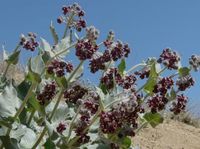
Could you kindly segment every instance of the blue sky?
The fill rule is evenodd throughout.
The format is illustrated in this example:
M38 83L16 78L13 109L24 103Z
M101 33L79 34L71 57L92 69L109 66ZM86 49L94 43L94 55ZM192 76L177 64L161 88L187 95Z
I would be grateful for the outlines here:
M93 25L101 31L101 39L105 38L107 33L110 29L114 30L117 38L129 43L132 49L132 53L127 61L129 67L151 56L155 56L158 57L162 50L167 47L170 47L180 53L182 57L183 65L187 65L188 58L192 53L200 54L200 1L198 0L189 1L177 0L108 0L79 0L75 1L71 0L66 1L64 0L22 0L18 1L8 0L0 0L0 44L6 44L6 49L11 50L15 47L21 33L35 32L40 36L52 42L49 30L49 25L51 20L55 22L55 26L60 34L64 26L56 24L56 19L61 13L61 6L77 2L86 10L86 17L88 25ZM199 80L200 72L193 74L197 82L195 87L194 87L187 93L191 98L191 100L200 102L200 78ZM32 54L28 52L24 52L23 55L27 56ZM93 77L91 80L95 80Z

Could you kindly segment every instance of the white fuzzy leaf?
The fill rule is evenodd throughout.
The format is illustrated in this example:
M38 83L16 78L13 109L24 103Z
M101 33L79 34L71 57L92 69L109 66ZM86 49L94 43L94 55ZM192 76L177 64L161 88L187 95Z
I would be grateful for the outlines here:
M45 66L44 62L41 55L39 55L31 59L31 67L32 71L38 74L41 74L42 73Z
M9 84L9 85L5 87L5 89L3 93L1 93L0 98L0 116L3 117L9 117L9 116L13 117L15 114L18 108L20 107L21 103L20 99L17 97L17 93L15 89L12 85L12 83Z
M54 50L53 49L54 54L56 54L61 53L59 52L66 50L66 51L66 52L63 53L59 55L61 58L65 57L69 52L69 50L67 50L66 49L70 47L70 37L68 36L64 38L64 40L63 38L59 44L58 42L58 46L57 44Z

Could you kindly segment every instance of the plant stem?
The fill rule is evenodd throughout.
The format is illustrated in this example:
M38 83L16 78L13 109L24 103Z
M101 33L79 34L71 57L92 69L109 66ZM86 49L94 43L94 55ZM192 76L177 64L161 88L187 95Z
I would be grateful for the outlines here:
M3 74L3 79L4 79L6 75L11 64L9 63L8 63L5 70Z
M32 149L36 149L36 148L39 144L44 136L47 130L47 129L46 125L43 130L35 144L33 145Z
M137 93L138 93L145 87L146 83L140 87L136 92Z
M60 92L56 103L50 116L49 121L51 121L51 119L52 119L59 104L62 98L63 93L64 89L60 89L62 90ZM38 139L33 146L32 149L34 149L38 146L45 134L47 130L47 129L46 125L43 130Z
M148 123L146 120L143 124L142 122L142 125L135 131L136 135L141 129L145 127Z
M73 126L74 128L74 123L80 111L81 107L82 106L79 106L76 112L76 114L73 118L70 124L69 132L67 138L66 142L68 142L72 132Z
M74 14L75 13L72 13L68 20L67 24L66 25L65 32L64 30L63 40L67 35L67 31L68 33L69 26L73 18Z
M90 127L97 119L101 111L100 107L99 110L97 112L94 116L90 123L83 131L84 134ZM76 141L77 143L77 141L80 137L81 136L76 136L76 138L75 136L71 142L70 141L68 147L70 148Z
M105 109L103 103L101 99L100 100L100 108L99 109L93 118L90 123L83 131L84 134L96 120L98 117L101 111ZM71 135L72 130L73 126L73 124L79 113L81 106L79 106L79 107L76 114L73 119L71 123L69 133L67 139L66 143L67 142L68 142ZM78 139L74 139L76 140L72 143L70 143L71 145L79 139L79 137L76 138Z
M70 49L74 47L75 46L77 42L73 43L72 45L65 49L59 52L52 57L47 63L48 65L49 63L49 62L53 60L53 59L66 52Z
M97 119L101 111L105 109L103 103L101 99L100 100L99 103L100 101L100 106L97 112L94 116L90 123L83 131L84 134ZM73 126L73 122L74 122L78 114L80 109L79 110L80 106L79 105L79 107L76 114L71 123L70 127L70 131L68 132L70 132L67 138L67 142L68 142L71 135L72 130ZM69 146L73 145L79 138L79 136L78 136L74 138L74 141L73 139L70 143L69 141Z
M51 114L49 118L49 121L51 121L51 119L52 119L59 104L62 98L62 97L64 90L65 89L61 89L61 90L56 103Z
M63 36L63 40L66 36L68 31L69 26L67 22L64 32Z
M126 72L129 73L138 67L142 66L146 66L146 64L144 63L140 63L136 65L131 68Z
M70 83L70 81L74 76L80 67L83 65L84 61L83 59L82 62L81 60L79 64L74 71L72 73L68 79L68 83Z
M36 83L32 83L32 84L29 89L27 94L26 94L25 98L22 103L20 107L14 117L14 122L17 118L21 113L26 105L31 94L34 89L36 88L37 84Z
M33 118L35 113L35 109L34 108L31 112L31 113L29 117L27 125L29 126Z
M158 71L158 75L159 75L167 69L167 67L164 67L159 73Z

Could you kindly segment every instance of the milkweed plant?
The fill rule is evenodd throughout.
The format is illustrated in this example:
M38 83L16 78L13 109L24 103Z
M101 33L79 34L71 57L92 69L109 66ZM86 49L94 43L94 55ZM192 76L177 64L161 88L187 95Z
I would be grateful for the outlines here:
M9 54L4 50L4 60L7 65L5 70L0 77L0 149L38 149L42 148L49 149L59 148L64 149L71 149L75 148L86 149L134 149L134 136L145 126L149 124L154 127L163 122L163 111L173 112L176 115L185 110L188 99L184 94L185 91L194 85L195 81L191 75L191 71L197 71L200 67L200 56L196 55L192 55L189 59L188 66L181 66L181 56L176 52L169 48L164 49L158 58L149 58L141 63L136 65L129 69L126 69L126 60L129 55L131 50L128 44L116 39L114 32L110 31L102 42L98 43L100 31L93 26L88 26L84 18L85 12L77 3L62 7L62 15L57 19L57 23L66 26L62 37L59 37L52 22L50 28L54 43L52 45L42 38L39 43L36 34L31 32L26 35L21 35L17 45L13 52ZM28 61L24 79L20 84L16 84L15 81L7 78L7 73L10 66L17 64L22 50L25 50L30 53L36 53ZM83 76L84 71L83 66L90 70L92 77L97 76L97 83L87 82ZM68 55L71 50L75 53L78 64L76 65L72 64Z

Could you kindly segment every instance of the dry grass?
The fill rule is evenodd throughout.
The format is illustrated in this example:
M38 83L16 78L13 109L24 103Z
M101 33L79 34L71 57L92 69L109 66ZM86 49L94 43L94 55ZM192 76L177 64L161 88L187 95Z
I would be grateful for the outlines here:
M178 115L171 115L170 118L174 120L182 122L186 124L191 125L197 128L200 128L200 118L195 116L194 117L194 113L193 115L190 111L186 111L184 112L183 112Z

